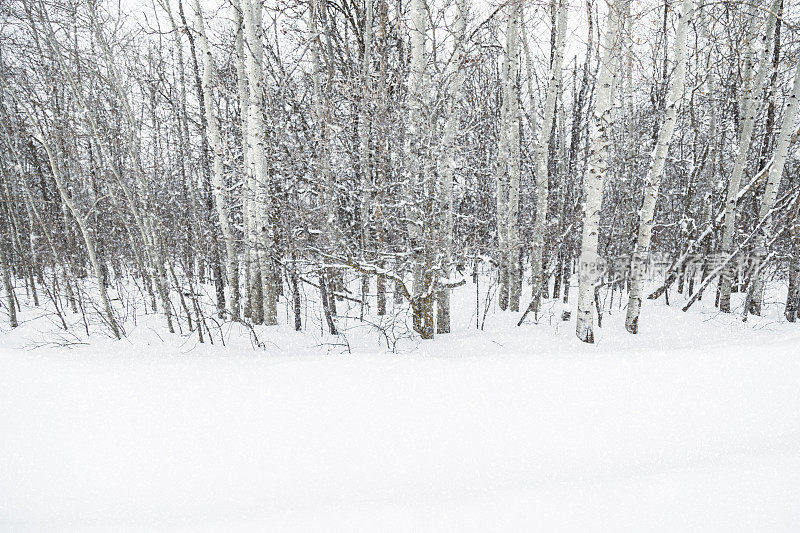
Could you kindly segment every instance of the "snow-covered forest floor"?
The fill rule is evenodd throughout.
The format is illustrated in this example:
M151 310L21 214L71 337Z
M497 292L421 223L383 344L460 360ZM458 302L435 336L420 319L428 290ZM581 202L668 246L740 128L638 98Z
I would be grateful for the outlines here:
M475 330L474 284L454 290L454 332L427 342L401 337L394 353L373 329L350 321L346 329L351 353L307 322L308 330L297 334L287 325L256 330L265 348L253 349L251 336L237 325L222 326L227 346L198 344L196 338L165 334L161 316L138 317L121 342L95 336L86 344L53 343L56 323L42 311L24 307L19 329L0 332L0 530L227 530L422 531L639 530L798 531L800 519L800 326L783 321L779 301L768 298L763 318L719 314L708 297L684 314L679 310L684 298L673 292L669 308L661 301L644 303L639 335L624 332L624 310L606 314L594 346L579 342L574 335L574 321L559 322L560 307L549 303L539 323L514 326L519 315L489 310L484 331Z

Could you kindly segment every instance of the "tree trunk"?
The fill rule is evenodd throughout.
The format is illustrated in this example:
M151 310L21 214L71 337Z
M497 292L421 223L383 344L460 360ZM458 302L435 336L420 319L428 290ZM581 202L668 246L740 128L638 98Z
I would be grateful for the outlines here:
M451 81L447 93L447 117L442 142L444 153L443 168L439 170L441 200L440 198L441 214L439 243L441 248L442 264L445 277L449 279L452 271L453 255L453 181L455 177L457 144L456 139L458 135L460 117L459 106L464 78L465 49L464 45L467 11L466 0L458 0L454 32L455 45L452 59L449 65L449 77ZM450 288L440 287L437 292L436 301L437 309L436 332L440 334L449 333L451 329L450 306Z
M18 325L16 304L13 285L11 277L10 261L7 252L7 247L5 244L8 238L4 237L0 245L0 267L2 270L4 288L6 293L9 322L11 328L16 328Z
M677 113L684 92L687 55L687 40L688 26L694 12L694 0L683 0L678 22L675 43L675 71L670 87L666 108L666 112L651 159L648 175L645 181L645 192L639 216L639 225L636 245L631 265L629 297L626 320L626 329L633 334L638 333L638 325L645 280L645 269L650 252L650 246L655 214L655 209L670 143L676 125Z
M508 167L508 208L506 236L508 240L507 252L508 286L509 299L508 306L511 311L518 312L521 298L520 232L519 215L520 182L521 172L520 147L520 127L518 74L519 64L519 30L522 5L521 1L515 0L508 6L512 11L510 23L507 34L507 49L509 65L506 82L506 96L508 100L508 150L509 154Z
M272 222L269 216L272 210L270 188L270 177L266 153L267 134L263 116L264 110L264 96L263 79L261 66L263 50L260 37L261 11L261 3L253 0L242 0L246 45L244 46L249 89L248 122L248 154L252 157L253 177L256 187L256 195L253 206L258 237L256 245L259 267L263 309L263 324L270 325L277 325L277 297L273 272L274 266L272 255L274 240Z
M752 42L757 34L757 24L751 20L743 75L745 82L741 108L744 115L739 136L736 159L727 190L722 241L721 245L723 254L730 254L734 246L736 226L736 202L745 169L764 79L769 68L768 62L772 49L776 9L780 0L773 0L772 5L775 10L767 14L767 27L762 39L762 48L758 60L756 77L752 79L754 52ZM731 268L725 268L720 278L720 310L727 313L731 311L730 301L733 282ZM759 14L754 14L752 18L757 18Z
M311 32L312 78L313 85L312 108L316 124L314 135L317 150L315 165L319 202L323 218L322 240L321 245L324 252L331 254L337 252L338 232L336 225L335 194L334 180L330 166L328 123L328 102L322 87L322 42L318 22L323 6L320 0L311 0L311 8L309 12L309 28ZM336 273L332 269L320 274L322 304L330 333L334 336L338 332L332 318L336 313L336 301L332 290ZM327 286L321 287L324 282Z
M793 215L790 229L792 242L791 244L792 256L790 260L788 276L789 276L787 297L785 309L785 316L789 322L795 322L797 318L800 305L800 202L798 202Z
M603 54L598 73L596 102L594 113L594 124L595 128L588 157L588 174L584 180L584 216L579 271L579 286L576 334L581 341L589 343L594 343L593 321L595 289L599 276L598 269L599 265L598 246L600 212L604 185L608 168L608 147L611 139L614 75L618 62L618 50L621 44L623 23L622 18L629 0L614 0L609 9Z
M432 263L430 259L430 232L431 222L428 218L430 214L430 167L426 150L424 123L426 56L427 8L426 0L411 0L410 9L410 28L411 59L408 86L408 101L409 115L405 140L405 179L410 186L409 193L415 196L407 199L411 206L408 217L408 227L413 275L413 293L411 301L414 329L425 339L432 339L434 335L433 310Z
M201 7L198 0L194 0L198 31L200 39L200 47L203 59L203 67L202 88L204 99L204 110L208 131L210 144L213 155L213 171L212 176L213 192L218 219L226 250L227 260L227 278L229 290L228 299L228 311L232 319L238 319L240 311L238 255L236 249L234 234L229 221L225 180L223 169L224 150L220 136L214 109L213 84L213 59L206 34Z
M558 0L558 12L555 33L555 40L550 69L544 113L543 123L535 150L535 160L534 164L536 183L536 213L533 231L533 240L531 250L532 280L532 303L534 312L538 313L543 285L546 281L543 271L543 253L545 238L547 231L547 216L549 197L549 149L552 131L551 125L553 121L557 98L561 88L561 72L566 31L568 2L564 0Z
M372 229L370 216L373 199L373 186L371 168L370 133L370 103L372 95L370 73L370 65L372 49L373 0L365 0L365 18L363 35L364 47L362 62L362 94L359 112L359 163L361 178L360 224L361 238L361 249L362 259L364 263L368 262L368 251ZM363 320L364 313L369 309L368 297L369 285L369 276L362 273L361 315Z
M768 216L775 204L790 145L790 141L794 128L794 123L800 101L800 65L795 70L795 77L792 91L788 97L788 104L776 142L774 161L769 172L759 211L758 220L767 219L758 232L754 245L754 252L752 269L753 273L752 301L754 314L761 315L763 280L760 271L767 253L767 239L772 236L773 228L773 216ZM746 305L744 311L745 317L749 311Z

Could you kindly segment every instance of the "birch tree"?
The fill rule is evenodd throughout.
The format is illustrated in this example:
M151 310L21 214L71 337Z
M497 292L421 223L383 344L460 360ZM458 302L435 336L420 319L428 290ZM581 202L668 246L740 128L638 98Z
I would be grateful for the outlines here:
M498 243L500 262L500 285L499 302L501 309L509 308L514 311L518 311L520 294L518 285L520 276L519 259L520 242L519 237L519 198L520 174L518 84L517 75L519 60L519 24L521 7L519 1L513 1L506 6L506 46L501 78L503 98L501 113L500 137L498 143L497 189L497 213Z
M795 322L800 308L800 202L798 202L790 218L790 228L792 257L789 263L788 274L788 278L787 297L784 310L784 314L788 322Z
M370 66L372 50L372 30L374 15L373 0L365 0L365 16L363 36L362 83L362 95L359 119L359 160L362 194L360 210L362 260L366 260L367 249L370 245L371 223L370 219L373 190L371 171L370 142L370 117L371 81ZM362 274L362 317L365 309L368 305L369 276Z
M593 323L595 298L594 292L598 277L599 261L598 248L599 222L603 190L608 169L608 152L610 140L614 77L619 61L619 48L622 40L623 16L628 0L611 0L606 20L606 31L597 80L597 93L594 114L594 128L588 160L588 173L584 180L584 214L579 265L579 282L576 333L581 342L594 343Z
M249 109L249 90L246 69L243 8L240 0L234 0L233 4L234 14L234 36L235 65L241 136L242 168L244 175L244 196L242 200L242 207L243 228L245 247L244 253L245 257L244 264L245 268L244 281L247 292L245 298L244 316L251 319L255 311L255 322L263 322L263 310L257 249L255 245L258 238L255 217L256 210L254 201L256 188L255 178L248 150L249 127L248 123Z
M758 15L754 14L749 22L748 40L745 44L745 64L743 72L744 86L741 104L742 121L739 135L735 162L728 184L721 249L723 255L730 255L733 250L737 219L736 201L741 185L760 101L761 91L766 74L769 69L769 59L771 55L775 21L775 17L781 0L773 0L770 10L767 14L767 23L760 45L760 50L757 49L756 37L759 33L758 23L754 20ZM720 278L720 288L719 309L726 313L731 311L732 272L730 268L725 268Z
M754 314L761 315L762 295L764 286L763 275L761 271L763 263L767 255L767 239L772 236L774 225L774 218L772 214L787 159L791 137L795 130L794 125L800 99L800 65L795 70L794 84L788 97L788 103L780 130L777 137L774 158L767 179L759 210L758 220L766 219L765 223L761 225L753 247L754 254L752 267L753 277L749 298L754 302ZM749 311L749 305L745 304L743 312L745 317Z
M636 245L632 259L629 294L625 329L634 334L638 332L638 323L643 293L645 277L645 269L650 252L650 247L655 214L655 209L670 143L675 129L678 110L684 93L687 56L687 37L689 24L694 12L694 0L683 0L674 43L674 52L675 70L671 81L666 104L666 111L651 158L648 174L645 180L645 189L643 201L639 214L639 225Z
M247 129L248 144L247 152L252 161L253 180L255 187L255 196L252 206L254 220L258 235L258 240L250 244L256 247L259 267L263 308L263 320L266 325L277 325L277 294L275 283L272 252L274 237L270 213L272 208L266 148L266 130L264 120L264 93L262 67L263 48L260 35L261 27L260 1L256 0L241 0L243 16L245 45L245 68L248 77L249 97Z
M200 42L200 47L203 59L203 69L202 88L204 96L204 111L208 127L209 139L213 156L213 191L215 204L222 235L225 242L227 261L227 276L229 289L228 300L228 311L233 319L239 319L240 308L239 267L235 239L229 220L227 196L223 164L225 156L223 144L220 136L215 113L215 102L213 92L214 68L213 59L205 29L201 7L198 0L194 0L194 7L196 15L196 24Z
M321 0L311 0L311 8L309 12L309 25L312 41L311 53L312 57L312 79L313 87L312 104L316 127L314 137L316 148L315 170L320 208L322 212L323 224L322 248L325 253L332 254L338 246L339 239L334 202L335 196L335 185L330 163L329 129L328 118L328 101L323 93L322 80L323 69L322 62L323 49L321 33L318 26L320 11L323 5ZM335 313L335 299L329 286L334 276L332 269L322 269L319 274L319 282L323 311L330 334L336 334L337 330L333 317Z
M6 298L6 304L8 312L9 324L12 329L18 327L17 310L14 288L12 280L11 267L8 249L10 248L7 244L11 237L4 232L0 246L0 269L2 270L3 282Z
M425 339L432 339L434 332L432 271L429 228L425 206L429 202L430 180L429 164L424 141L425 134L424 125L426 61L427 6L425 0L411 0L410 9L409 36L411 61L409 69L408 92L408 120L405 138L405 180L415 197L410 199L411 205L408 227L413 273L413 295L411 303L415 330Z
M551 140L553 118L556 106L556 101L561 90L561 74L566 34L568 1L564 0L558 0L556 38L550 67L542 125L536 145L534 166L536 181L536 216L533 229L533 240L531 248L532 282L532 304L534 311L538 312L539 308L543 284L547 282L543 272L543 254L545 235L547 231L547 216L549 197L549 148Z
M442 140L442 147L444 154L442 167L439 171L442 212L440 243L444 276L449 280L452 271L453 255L453 182L455 178L456 166L457 140L460 120L459 106L464 78L465 48L467 9L467 0L457 0L456 5L457 10L454 26L454 43L453 56L448 65L447 115ZM436 332L440 334L449 333L451 328L450 307L450 288L440 287L437 293L436 300L437 309Z

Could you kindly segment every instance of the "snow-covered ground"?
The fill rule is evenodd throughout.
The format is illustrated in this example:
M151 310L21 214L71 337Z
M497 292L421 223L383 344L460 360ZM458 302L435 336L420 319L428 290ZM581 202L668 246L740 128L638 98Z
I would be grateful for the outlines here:
M574 322L562 323L546 313L541 323L514 327L518 314L490 312L484 331L474 330L474 291L469 284L456 292L455 332L429 343L402 339L395 354L378 342L376 333L350 329L351 354L328 344L318 332L297 334L284 327L258 330L266 349L253 351L248 336L229 329L226 347L198 345L195 339L164 335L159 317L142 318L119 343L96 337L89 345L31 347L50 337L31 310L18 330L0 332L0 531L88 530L421 531L643 530L740 531L800 531L800 325L781 322L777 304L744 325L734 316L722 316L703 303L684 315L678 307L646 301L639 336L624 333L621 310L605 318L596 346L583 345L573 337Z

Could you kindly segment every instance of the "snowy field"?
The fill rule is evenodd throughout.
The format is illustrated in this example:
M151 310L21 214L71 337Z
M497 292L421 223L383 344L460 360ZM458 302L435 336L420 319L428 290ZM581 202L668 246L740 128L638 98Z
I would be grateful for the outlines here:
M373 332L350 329L351 353L326 343L318 333L294 333L286 327L258 330L266 349L254 351L246 334L230 330L226 347L199 345L194 338L164 335L159 317L143 320L120 342L95 338L90 345L41 346L50 322L28 310L19 329L0 332L0 531L98 530L259 531L616 531L800 531L800 325L780 321L778 305L743 325L737 316L721 316L704 302L684 314L676 304L645 302L640 335L625 334L621 310L606 316L595 346L582 345L573 335L574 322L559 323L555 307L537 323L514 327L518 314L489 313L484 332L474 330L474 293L468 284L456 292L455 332L430 343L404 339L392 354Z

